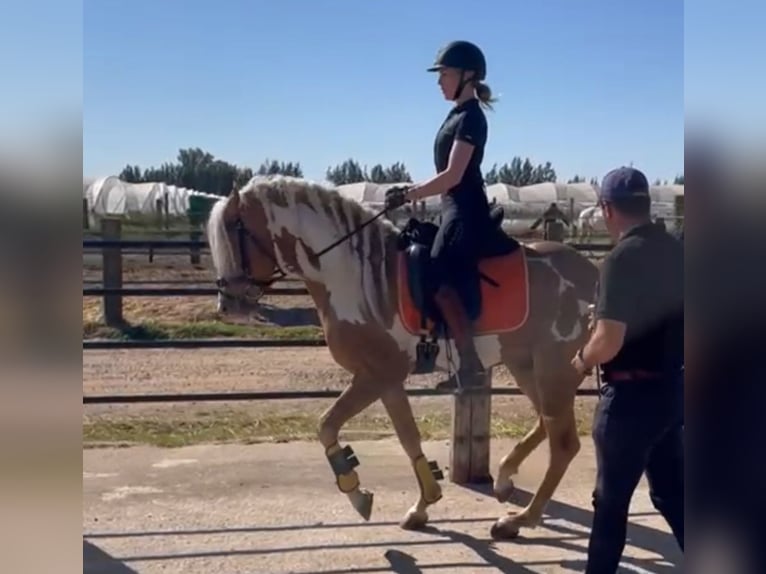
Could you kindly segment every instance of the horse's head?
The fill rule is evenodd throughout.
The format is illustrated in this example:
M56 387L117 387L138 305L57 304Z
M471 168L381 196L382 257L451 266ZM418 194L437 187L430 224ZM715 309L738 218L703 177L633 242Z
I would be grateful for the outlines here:
M212 207L207 226L208 239L217 276L216 282L219 292L218 304L219 312L227 312L233 309L241 309L243 303L251 305L257 303L269 286L286 275L278 263L272 235L268 228L263 206L255 199L244 202L240 197L239 192L235 190L225 199L221 199Z

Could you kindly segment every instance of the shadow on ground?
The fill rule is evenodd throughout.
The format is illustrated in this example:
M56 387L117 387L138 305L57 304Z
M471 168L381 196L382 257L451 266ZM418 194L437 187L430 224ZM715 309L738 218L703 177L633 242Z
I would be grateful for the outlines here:
M93 565L111 560L114 565L111 569L84 571L95 574L101 572L129 573L134 572L123 564L133 562L159 562L199 558L270 555L284 553L307 552L366 548L371 550L380 549L389 566L358 567L346 569L301 571L294 574L350 574L354 572L364 574L391 572L399 574L416 574L435 570L446 571L462 568L483 571L493 567L502 572L513 574L535 573L534 567L559 566L582 572L585 568L585 559L592 516L592 512L553 500L548 504L544 527L555 534L543 537L527 538L523 536L509 542L495 542L489 536L489 527L497 517L435 520L423 531L430 536L420 540L388 540L331 544L261 548L254 549L189 552L174 554L161 554L112 558L84 541L84 554L91 548ZM672 535L631 521L628 530L628 544L655 555L660 558L645 559L623 558L623 564L659 574L679 571L683 557ZM88 539L177 536L310 530L317 529L375 528L395 526L396 522L354 523L279 526L177 531L93 533L84 535ZM421 546L452 545L461 545L471 550L477 560L451 564L419 563L417 558L404 550ZM508 546L545 545L572 553L582 558L563 560L515 560L506 556ZM462 523L486 523L487 538L480 538L455 530L454 526ZM517 488L511 502L524 507L531 499L532 493ZM483 486L470 490L489 495L489 487ZM560 523L568 523L577 527L566 526Z
M279 326L319 326L320 324L316 308L311 307L301 308L282 308L266 304L259 304L257 311L255 313L259 320Z
M83 574L138 574L137 571L130 568L123 563L117 560L90 542L83 540Z

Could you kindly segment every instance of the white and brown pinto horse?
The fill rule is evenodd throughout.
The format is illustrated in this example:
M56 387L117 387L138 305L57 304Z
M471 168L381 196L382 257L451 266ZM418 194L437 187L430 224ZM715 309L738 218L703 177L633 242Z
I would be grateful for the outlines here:
M254 179L213 206L208 224L208 238L221 292L232 298L259 297L272 282L286 275L302 279L316 306L332 358L352 375L349 386L323 415L317 433L340 488L365 520L371 516L372 494L360 488L353 451L338 444L340 430L347 421L380 399L388 412L401 445L411 461L421 494L401 523L404 528L422 528L429 519L425 509L442 497L433 466L423 455L420 435L404 385L414 366L419 341L417 309L413 309L397 242L399 230L383 217L363 226L373 215L362 206L332 189L301 179L279 176ZM573 249L559 243L541 242L519 248L515 254L481 261L483 271L511 280L508 288L483 287L483 304L476 330L477 349L485 367L505 364L539 416L536 425L501 461L494 483L495 496L505 502L513 491L512 477L526 457L548 437L550 452L549 465L534 497L523 511L501 517L491 528L494 538L514 538L522 527L537 527L548 503L580 446L575 423L574 400L582 379L569 362L587 338L588 306L593 301L598 274L596 267ZM436 370L447 370L446 352L437 354Z

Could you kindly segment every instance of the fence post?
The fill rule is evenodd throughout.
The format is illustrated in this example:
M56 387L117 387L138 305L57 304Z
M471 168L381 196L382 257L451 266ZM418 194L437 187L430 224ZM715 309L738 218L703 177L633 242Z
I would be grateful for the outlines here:
M170 225L169 216L169 196L167 191L165 191L163 197L163 209L164 225L165 229L169 229Z
M122 289L122 253L120 247L104 247L102 251L102 283L104 288ZM104 323L108 326L121 326L124 322L122 308L122 294L106 294L103 296L102 313ZM105 218L101 220L102 239L106 241L121 240L121 220L111 218Z
M454 396L452 415L452 433L449 466L450 481L457 484L484 484L492 481L490 471L490 439L492 374L490 370L484 378L482 389L487 391Z
M190 261L192 265L200 265L201 261L200 246L191 246L190 249ZM200 241L202 236L201 231L197 230L191 230L190 233L190 241Z

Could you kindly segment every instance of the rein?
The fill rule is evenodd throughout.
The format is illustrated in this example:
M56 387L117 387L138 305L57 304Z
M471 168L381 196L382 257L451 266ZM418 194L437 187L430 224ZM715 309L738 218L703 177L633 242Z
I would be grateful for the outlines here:
M220 293L225 294L222 290L234 281L244 280L250 285L260 288L262 292L259 294L258 298L264 294L263 290L269 287L277 281L287 276L274 255L262 246L260 241L246 228L241 218L239 216L234 224L237 231L239 252L242 272L240 276L233 279L218 278L215 283ZM250 268L246 250L246 242L248 238L259 251L273 263L274 268L270 277L264 280L258 280L250 276ZM321 257L346 241L361 231L366 227L387 213L390 209L384 208L366 221L326 247L316 254L317 258Z

